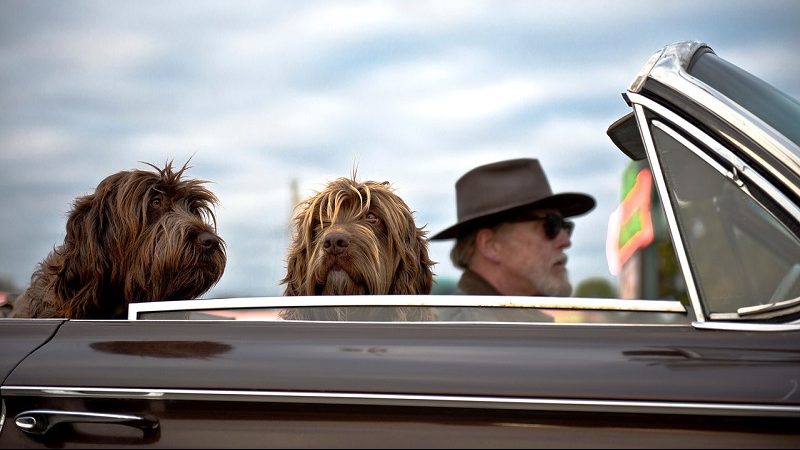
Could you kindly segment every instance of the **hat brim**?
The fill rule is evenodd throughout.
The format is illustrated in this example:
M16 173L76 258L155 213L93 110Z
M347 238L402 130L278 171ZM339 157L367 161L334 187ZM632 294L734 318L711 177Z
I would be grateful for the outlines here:
M490 226L503 221L503 219L529 209L556 209L565 217L571 217L587 213L595 207L596 203L593 197L578 193L560 193L536 201L473 217L467 218L444 230L432 236L429 240L440 240L457 238L461 234L479 227Z

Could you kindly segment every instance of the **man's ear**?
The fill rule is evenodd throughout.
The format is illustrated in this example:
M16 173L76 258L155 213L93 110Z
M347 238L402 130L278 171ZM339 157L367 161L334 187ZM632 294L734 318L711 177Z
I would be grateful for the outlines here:
M500 259L500 252L499 243L496 238L496 232L488 228L483 228L477 231L475 239L476 247L476 251L480 253L484 258L497 263Z

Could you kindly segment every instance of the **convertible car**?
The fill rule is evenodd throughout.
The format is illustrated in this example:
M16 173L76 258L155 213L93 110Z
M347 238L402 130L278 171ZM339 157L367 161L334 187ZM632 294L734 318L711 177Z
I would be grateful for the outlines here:
M607 130L612 141L651 177L653 205L660 205L664 232L675 267L667 288L653 298L544 298L457 296L363 296L219 299L133 304L127 320L0 319L0 364L2 405L0 447L282 447L549 447L800 447L800 103L718 56L706 43L680 42L665 47L649 59L622 97L632 110ZM626 286L645 286L653 260L639 256L658 243L650 220L636 220L617 257ZM449 322L437 320L437 311L452 308L536 308L553 317L553 322ZM387 320L312 320L314 311L351 310L353 318L362 307L387 309ZM392 309L424 308L426 320L392 321Z

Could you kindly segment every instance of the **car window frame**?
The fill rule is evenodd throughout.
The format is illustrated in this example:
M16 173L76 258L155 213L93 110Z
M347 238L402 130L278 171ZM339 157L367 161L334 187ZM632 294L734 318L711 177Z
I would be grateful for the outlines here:
M726 161L738 175L768 194L775 201L775 206L769 207L757 202L790 229L796 230L800 222L800 209L781 190L776 184L766 178L716 139L662 104L641 94L627 92L626 97L631 104L642 138L646 154L667 219L670 234L686 285L692 309L696 319L695 326L709 328L718 322L729 322L735 316L722 314L710 315L703 299L700 294L685 240L679 227L675 206L672 201L662 167L650 128L652 121L658 120L680 133L690 138L698 156L707 163L711 161ZM727 329L746 329L765 330L764 324L737 322L721 326ZM800 324L789 324L790 329L800 328Z
M684 305L679 300L649 300L565 297L488 296L478 295L373 295L367 296L351 295L347 296L311 296L265 297L187 300L139 303L130 303L128 320L138 321L157 320L220 320L213 317L202 317L202 313L214 310L250 310L266 308L276 309L316 307L422 307L521 308L583 312L607 313L608 321L599 316L596 322L584 321L572 324L603 324L626 325L636 324L657 325L688 325L691 321ZM437 320L410 321L406 323L481 323L550 324L550 322L529 321L511 322L490 320L453 322ZM199 312L198 316L187 315L181 318L173 313ZM380 323L403 323L388 321L376 321ZM260 321L269 319L246 319L239 319ZM571 322L551 322L561 325ZM647 320L633 320L636 316ZM165 314L161 317L156 317L158 312ZM336 322L350 322L344 319ZM631 315L631 319L624 316Z

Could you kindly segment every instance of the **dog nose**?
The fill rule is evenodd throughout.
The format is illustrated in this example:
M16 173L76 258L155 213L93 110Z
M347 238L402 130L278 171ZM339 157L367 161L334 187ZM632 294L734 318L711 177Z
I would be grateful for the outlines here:
M220 245L220 240L217 236L212 233L208 232L201 232L197 237L197 241L199 245L208 250L209 250Z
M349 237L344 233L338 232L334 232L327 235L323 243L323 247L326 253L333 255L337 255L342 253L348 248L349 244Z

